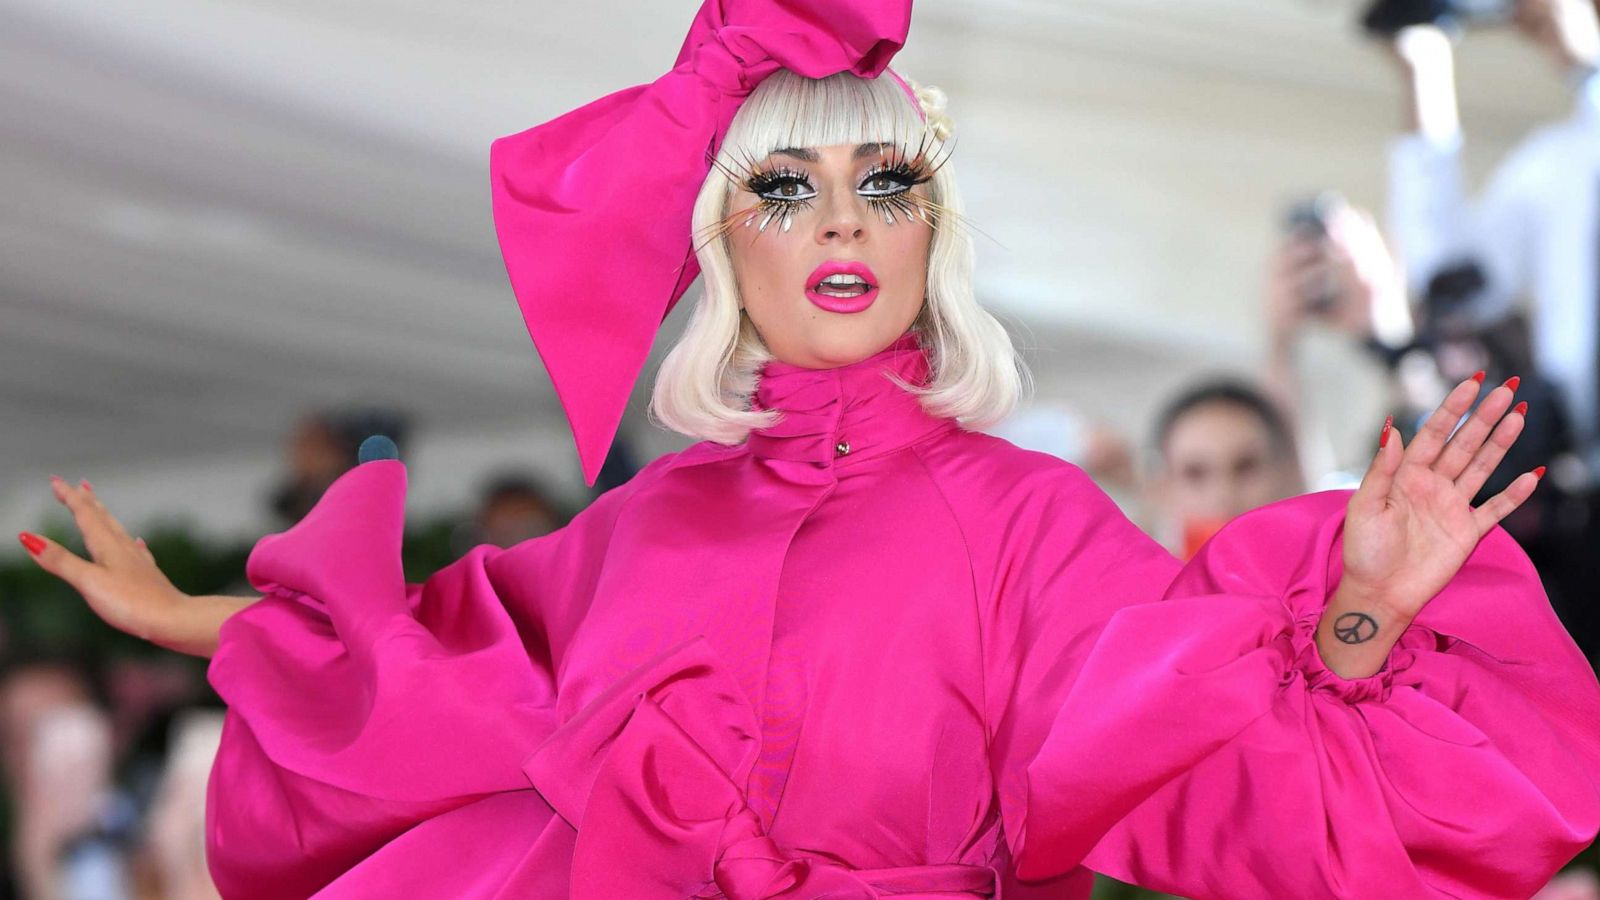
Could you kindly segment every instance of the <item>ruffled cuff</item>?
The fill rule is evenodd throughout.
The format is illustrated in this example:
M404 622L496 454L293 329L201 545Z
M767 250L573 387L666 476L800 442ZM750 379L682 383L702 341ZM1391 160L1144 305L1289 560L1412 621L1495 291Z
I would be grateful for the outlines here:
M230 708L212 779L212 801L208 809L208 857L214 878L228 895L257 895L252 885L267 881L302 897L414 824L487 794L527 789L520 762L554 727L552 678L533 661L484 569L491 551L477 549L416 587L405 583L400 562L406 487L405 468L396 460L364 463L337 480L300 524L258 542L246 566L252 584L267 596L227 620L209 670L210 681Z
M1112 615L1087 655L1044 743L1025 766L1017 855L1021 878L1047 878L1088 860L1093 868L1186 896L1312 896L1338 882L1353 896L1429 896L1430 885L1450 896L1511 896L1590 841L1600 817L1600 695L1592 672L1553 616L1532 566L1510 538L1498 530L1485 537L1463 568L1402 634L1381 672L1350 680L1329 671L1315 646L1314 631L1341 573L1341 534L1347 491L1297 498L1244 516L1219 534L1174 580L1162 602L1131 605ZM1261 868L1266 858L1304 860L1308 866ZM1470 798L1497 797L1492 809Z
M1413 625L1394 646L1378 672L1362 678L1346 678L1331 670L1322 657L1315 638L1316 629L1325 611L1324 607L1299 611L1295 617L1289 637L1293 653L1293 667L1288 676L1297 674L1305 678L1308 690L1338 698L1348 703L1381 702L1388 699L1398 676L1411 667L1416 657L1415 649L1407 644L1425 643L1430 640L1424 629Z

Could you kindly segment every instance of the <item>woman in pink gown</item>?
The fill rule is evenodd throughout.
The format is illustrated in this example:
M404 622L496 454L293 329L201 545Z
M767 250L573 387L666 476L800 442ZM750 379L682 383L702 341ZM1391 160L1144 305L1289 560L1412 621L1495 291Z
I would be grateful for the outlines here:
M1463 382L1409 448L1387 426L1361 489L1289 500L1242 516L1184 567L1134 527L1076 467L972 430L1014 403L1019 379L1008 339L970 295L971 250L947 158L949 126L935 92L913 88L885 69L910 19L907 1L707 2L672 73L495 145L495 216L513 286L594 475L661 316L703 268L706 294L656 384L655 409L664 422L708 440L657 460L557 533L505 550L481 546L419 585L404 582L399 560L407 475L399 460L365 462L339 480L299 525L259 542L248 564L259 599L181 597L86 486L53 485L82 528L92 561L25 535L42 566L70 581L108 622L167 646L213 656L210 678L231 707L208 801L210 866L225 897L1086 898L1094 871L1194 898L1528 897L1600 828L1600 691L1516 544L1493 525L1535 489L1532 472L1477 510L1469 501L1523 425L1512 384L1489 391L1458 430L1481 386Z

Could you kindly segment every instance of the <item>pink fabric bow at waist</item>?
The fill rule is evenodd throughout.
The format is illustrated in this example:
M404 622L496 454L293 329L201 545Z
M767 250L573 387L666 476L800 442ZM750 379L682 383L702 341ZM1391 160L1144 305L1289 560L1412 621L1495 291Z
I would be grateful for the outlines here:
M672 649L623 678L552 735L524 764L524 772L553 808L579 830L571 871L572 898L726 898L730 900L764 900L768 898L993 897L997 879L992 867L953 864L856 870L828 860L788 856L763 830L759 817L747 806L743 789L760 745L755 714L732 680L719 670L704 639L697 638Z

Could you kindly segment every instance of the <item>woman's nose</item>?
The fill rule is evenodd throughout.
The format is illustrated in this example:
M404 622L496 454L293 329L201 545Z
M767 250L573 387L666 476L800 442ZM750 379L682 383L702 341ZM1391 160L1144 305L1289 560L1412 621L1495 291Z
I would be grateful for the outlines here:
M858 198L852 190L844 196L834 196L824 201L823 214L819 220L816 238L820 245L839 242L846 243L857 241L864 237L865 216Z

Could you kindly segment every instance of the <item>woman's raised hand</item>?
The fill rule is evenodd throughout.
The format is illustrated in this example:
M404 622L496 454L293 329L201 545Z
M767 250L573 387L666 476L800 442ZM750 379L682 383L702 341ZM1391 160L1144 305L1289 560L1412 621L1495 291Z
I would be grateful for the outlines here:
M20 539L42 568L67 582L83 596L92 610L112 627L141 638L161 643L163 627L187 598L165 577L142 540L134 539L100 502L86 481L75 487L60 478L50 480L54 496L69 509L91 559L86 560L53 541L25 532Z
M1387 424L1386 435L1361 485L1350 501L1345 530L1344 577L1380 596L1397 613L1413 616L1449 582L1485 534L1531 496L1543 471L1525 472L1500 493L1474 509L1472 501L1524 428L1525 403L1512 408L1517 379L1492 389L1463 424L1462 420L1481 391L1480 375L1458 384L1424 424L1408 448Z
M1357 677L1375 672L1411 619L1450 582L1486 533L1531 496L1544 470L1522 473L1508 487L1475 509L1471 502L1523 430L1526 403L1512 408L1517 378L1491 390L1468 419L1462 421L1483 388L1482 373L1456 386L1407 447L1387 422L1375 458L1348 506L1344 534L1342 579L1318 628L1318 645L1327 664L1341 676Z

